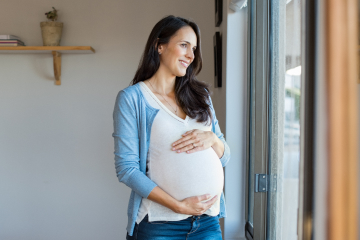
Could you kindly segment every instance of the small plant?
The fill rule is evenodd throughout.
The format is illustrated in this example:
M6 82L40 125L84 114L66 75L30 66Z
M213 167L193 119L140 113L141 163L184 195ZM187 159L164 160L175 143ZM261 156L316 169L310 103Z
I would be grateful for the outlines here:
M57 13L59 10L57 10L53 7L52 6L53 10L54 11L50 11L44 14L46 15L48 20L52 21L56 21L58 16Z

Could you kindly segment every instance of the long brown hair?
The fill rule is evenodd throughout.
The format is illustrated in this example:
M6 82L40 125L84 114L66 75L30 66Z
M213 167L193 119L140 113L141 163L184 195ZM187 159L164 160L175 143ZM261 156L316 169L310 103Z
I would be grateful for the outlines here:
M195 57L193 62L187 68L185 76L180 77L176 77L175 84L175 94L177 102L183 110L190 118L197 119L198 122L205 122L212 118L212 116L209 104L209 88L208 84L197 80L196 75L198 75L202 68L202 62L200 34L200 30L196 23L183 18L170 15L160 20L154 27L151 32L145 47L139 66L131 83L133 85L150 78L156 73L160 65L160 60L157 47L161 44L167 44L172 36L182 27L190 26L194 31L197 37L197 46L194 52Z

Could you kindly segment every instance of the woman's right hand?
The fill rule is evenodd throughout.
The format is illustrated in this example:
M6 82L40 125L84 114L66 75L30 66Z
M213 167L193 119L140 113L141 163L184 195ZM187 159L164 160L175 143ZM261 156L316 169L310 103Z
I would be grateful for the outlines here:
M180 200L179 206L178 213L189 215L201 215L205 213L216 201L217 199L217 195L210 199L211 196L207 194L204 195L189 197L181 201ZM206 200L209 200L205 202L202 202Z
M179 201L174 198L161 189L160 187L156 186L150 193L147 198L168 208L177 213L189 215L201 215L205 212L215 203L217 199L217 195L210 199L211 195L207 194L203 195L190 197L186 198L181 201Z

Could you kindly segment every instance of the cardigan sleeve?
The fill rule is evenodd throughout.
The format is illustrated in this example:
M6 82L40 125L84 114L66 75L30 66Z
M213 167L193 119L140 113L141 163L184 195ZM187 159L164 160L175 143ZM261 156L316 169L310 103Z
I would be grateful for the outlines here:
M157 185L144 174L140 169L140 164L139 166L140 159L139 155L140 147L138 123L134 106L135 105L130 99L126 93L122 89L117 96L113 114L114 132L113 134L115 147L115 166L118 179L137 193L144 198L147 198L150 193Z
M224 146L224 151L223 155L220 159L222 166L225 167L229 161L231 156L230 151L230 149L226 141L225 142L224 134L221 132L220 127L218 123L218 121L216 117L215 111L213 107L212 101L210 95L209 97L210 103L210 107L212 114L213 119L212 122L212 130L221 141L223 142Z

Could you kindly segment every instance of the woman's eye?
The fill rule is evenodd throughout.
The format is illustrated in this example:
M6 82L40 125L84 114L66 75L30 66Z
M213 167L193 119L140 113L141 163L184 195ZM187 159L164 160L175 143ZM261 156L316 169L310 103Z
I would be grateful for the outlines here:
M187 44L181 44L182 47L187 47Z

